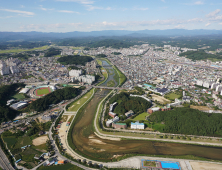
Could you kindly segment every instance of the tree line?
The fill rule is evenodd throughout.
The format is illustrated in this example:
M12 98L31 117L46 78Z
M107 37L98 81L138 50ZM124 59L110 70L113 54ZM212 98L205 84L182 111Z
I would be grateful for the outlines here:
M222 115L220 114L212 114L201 112L201 111L189 108L174 108L173 110L162 112L161 111L155 112L149 117L150 121L158 123L164 123L165 127L164 127L162 132L167 133L173 133L191 135L212 136L221 136L222 134Z
M188 51L183 53L182 53L178 56L185 56L190 59L194 61L197 60L215 59L222 60L222 55L218 54L209 54L203 51Z

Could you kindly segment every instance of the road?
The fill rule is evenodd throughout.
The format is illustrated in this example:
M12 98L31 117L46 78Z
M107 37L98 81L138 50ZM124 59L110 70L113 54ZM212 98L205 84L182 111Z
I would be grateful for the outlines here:
M5 154L1 148L0 146L0 167L4 169L5 170L14 170L14 169L11 165L8 159Z

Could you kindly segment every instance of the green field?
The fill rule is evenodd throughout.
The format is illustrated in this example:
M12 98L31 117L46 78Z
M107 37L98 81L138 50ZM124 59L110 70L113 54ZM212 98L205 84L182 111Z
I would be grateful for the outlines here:
M16 144L17 140L17 138L13 136L9 136L11 137L6 137L2 139L7 143L8 148L11 149L14 144Z
M27 51L41 50L45 50L49 48L48 46L43 46L41 47L29 49L18 49L4 50L0 50L0 54L5 53L15 53Z
M45 95L51 92L49 90L48 88L43 88L45 89L37 89L37 95L42 96L40 95Z
M96 59L97 63L101 66L102 66L102 61L98 59Z
M36 146L32 146L34 149L45 150L47 151L47 148L46 143L41 145Z
M24 94L20 94L18 93L13 96L12 97L17 100L25 99L25 95Z
M149 115L147 114L149 113L145 112L143 113L142 113L135 117L133 120L139 121L140 120L147 120L144 118L147 118L145 117Z
M111 81L107 82L107 86L110 87L114 87L115 86L115 82L113 80L109 80Z
M170 93L165 95L164 97L166 98L166 97L171 100L175 100L176 98L180 98L182 96L173 92Z
M82 105L83 104L92 96L94 89L91 89L91 90L79 99L79 100L73 102L75 103L72 103L68 109L68 111L74 111L74 112L78 110Z
M68 163L64 165L60 165L46 166L41 166L36 170L62 170L60 169L65 170L82 170L82 168L76 166L69 163Z

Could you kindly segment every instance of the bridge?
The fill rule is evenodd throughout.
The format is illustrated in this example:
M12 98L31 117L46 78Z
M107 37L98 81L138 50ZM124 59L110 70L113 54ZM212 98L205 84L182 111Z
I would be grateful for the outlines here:
M124 90L129 90L129 88L117 87L112 87L100 86L96 86L92 85L90 86L86 86L88 87L97 88L104 89L108 89L113 90L114 89L121 90L126 89Z

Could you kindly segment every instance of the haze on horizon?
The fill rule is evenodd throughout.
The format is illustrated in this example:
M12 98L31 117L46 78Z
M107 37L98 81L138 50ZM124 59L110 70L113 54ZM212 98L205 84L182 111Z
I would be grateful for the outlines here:
M144 29L153 30L158 29L162 30L167 29L211 29L222 30L222 2L219 0L188 0L184 1L172 0L155 0L157 1L149 0L32 0L34 1L26 0L21 1L15 0L6 1L4 0L0 0L1 3L0 8L0 31L24 32L27 31L54 32L90 31L111 30L130 30L134 31L139 30L146 30Z

